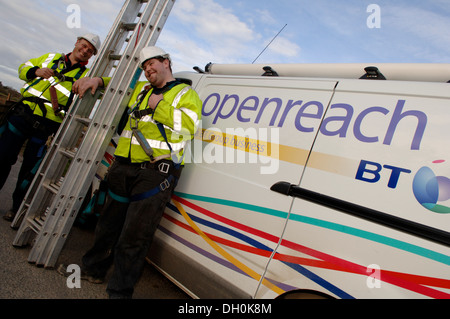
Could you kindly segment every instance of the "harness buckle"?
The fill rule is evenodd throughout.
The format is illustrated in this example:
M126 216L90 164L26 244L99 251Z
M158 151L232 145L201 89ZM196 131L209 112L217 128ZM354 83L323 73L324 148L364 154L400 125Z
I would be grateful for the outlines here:
M138 118L134 117L134 115L133 113L131 117L130 115L130 127L132 130L137 129L138 129L138 122L139 122Z
M160 185L161 192L162 191L164 191L170 187L170 184L168 180L166 178Z
M33 128L36 129L40 126L41 123L39 121L35 121L33 125Z
M161 173L165 174L168 174L170 170L170 164L166 162L162 162L158 165L158 169Z
M142 162L140 166L141 169L147 169L148 167L148 162Z

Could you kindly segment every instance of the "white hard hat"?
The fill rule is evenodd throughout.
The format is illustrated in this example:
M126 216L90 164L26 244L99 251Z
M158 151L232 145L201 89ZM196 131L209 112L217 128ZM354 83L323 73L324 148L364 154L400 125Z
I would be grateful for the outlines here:
M80 39L84 39L93 45L95 49L94 55L96 55L99 49L100 49L101 43L99 36L95 34L89 33L86 34L77 38L78 40Z
M144 62L150 59L160 57L167 59L171 62L170 55L160 48L155 46L144 47L140 52L139 60L141 69L144 63Z

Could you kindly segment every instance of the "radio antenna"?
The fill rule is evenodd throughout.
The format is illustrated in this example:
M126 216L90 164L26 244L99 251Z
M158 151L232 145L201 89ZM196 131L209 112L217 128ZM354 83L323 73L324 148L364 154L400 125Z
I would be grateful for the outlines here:
M278 36L284 29L287 25L286 23L284 26L274 37L266 46L261 52L255 59L252 63L253 65L255 62L263 53L271 44Z

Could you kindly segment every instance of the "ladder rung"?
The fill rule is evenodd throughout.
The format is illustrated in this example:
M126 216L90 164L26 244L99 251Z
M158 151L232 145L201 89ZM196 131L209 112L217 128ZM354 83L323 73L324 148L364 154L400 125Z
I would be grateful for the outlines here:
M44 214L37 215L32 218L28 218L29 224L30 224L30 228L37 233L39 233L42 229L49 211L50 207L47 207L47 208L44 213Z
M133 31L135 28L137 24L138 23L122 23L122 28L127 31Z
M54 194L57 194L59 190L59 188L56 184L52 183L51 184L45 183L43 183L43 186L47 189Z
M60 149L59 152L67 157L71 159L75 158L76 152L72 150L66 149Z
M113 60L117 61L121 59L122 55L110 54L109 57L110 60Z
M91 121L89 118L82 117L78 115L77 115L73 118L77 121L87 126L88 126Z
M32 218L34 219L29 220L29 223L30 227L34 232L39 233L42 228L44 221L40 219Z
M33 220L35 223L41 227L44 225L45 221L45 220L42 218L47 216L36 216Z

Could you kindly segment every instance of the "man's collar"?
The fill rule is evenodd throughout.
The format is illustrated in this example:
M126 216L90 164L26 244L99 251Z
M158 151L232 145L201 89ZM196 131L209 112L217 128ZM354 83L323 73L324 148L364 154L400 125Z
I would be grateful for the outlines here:
M168 82L161 88L153 88L153 94L159 94L163 93L167 91L176 85L181 83L177 80L173 80L169 82Z
M72 52L66 55L65 56L65 62L68 67L72 66L72 62L71 62L70 58L69 58L72 53ZM78 62L75 64L79 64L81 66L85 66L87 65L89 61L85 61L87 62Z

